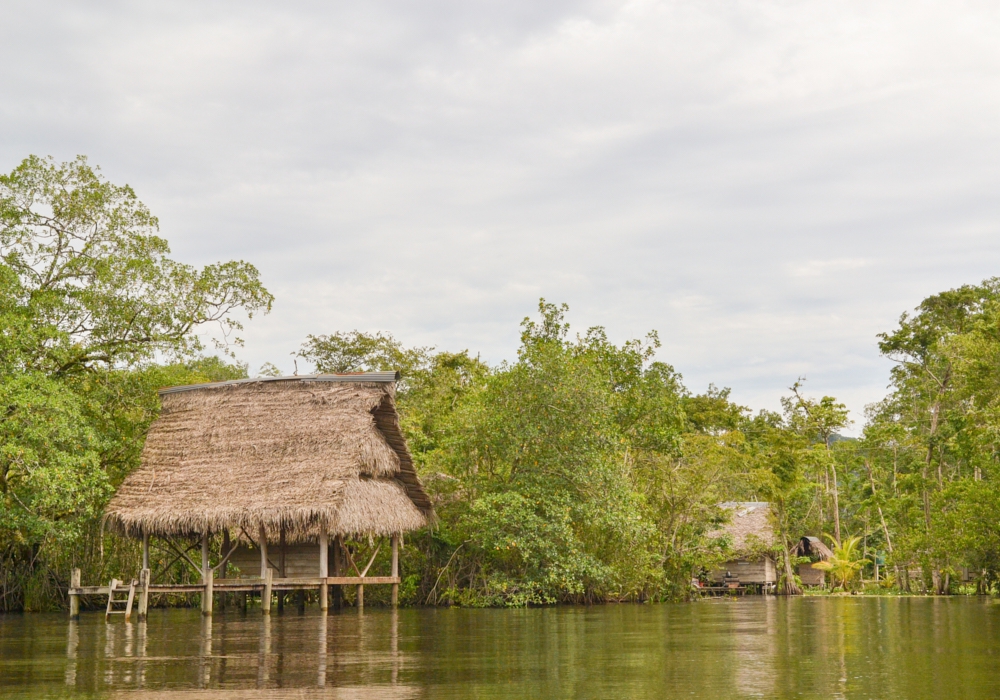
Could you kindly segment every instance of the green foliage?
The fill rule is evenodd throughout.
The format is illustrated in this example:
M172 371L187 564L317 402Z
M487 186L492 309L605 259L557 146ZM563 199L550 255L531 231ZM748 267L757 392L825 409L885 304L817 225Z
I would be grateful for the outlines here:
M463 600L483 605L638 596L656 576L651 523L632 484L637 449L674 447L682 420L677 393L677 379L670 368L650 362L649 348L640 342L613 347L599 327L582 337L570 340L563 309L541 302L539 323L525 318L518 361L478 375L456 398L447 420L441 422L437 449L421 453L424 468L448 475L445 485L459 496L439 510L453 523L456 539L468 543L462 556L468 565L467 583L481 595ZM418 434L413 441L419 444L427 440Z
M987 591L1000 573L1000 552L996 541L998 459L1000 452L1000 386L995 369L1000 358L1000 279L990 279L977 286L967 285L925 299L913 314L903 314L896 330L880 335L880 351L894 362L891 392L882 402L870 407L863 441L866 489L857 494L876 526L873 530L879 547L887 550L901 587L929 585L938 592L947 592L949 578L960 567L969 567L978 574L980 588ZM922 568L930 580L910 580L905 571Z
M0 610L51 606L71 563L101 569L98 519L113 489L137 463L147 427L158 411L157 387L246 376L245 367L199 354L204 324L219 324L218 346L226 351L242 342L231 335L242 327L232 314L238 310L248 317L270 308L272 297L260 284L255 267L243 262L226 262L199 269L170 260L167 242L157 235L158 222L129 187L109 184L82 158L63 164L31 156L0 180L0 573ZM107 554L128 553L111 541Z
M225 340L242 326L231 314L239 308L249 316L270 309L273 298L259 283L257 270L249 263L232 261L196 269L169 259L167 242L155 234L159 224L128 186L117 186L103 180L83 157L64 165L31 156L8 175L0 176L0 259L4 268L4 306L15 311L16 321L30 320L37 330L19 344L20 367L62 376L101 366L126 366L151 359L157 352L185 356L202 349L195 330L206 323L219 323Z
M830 572L832 580L845 591L859 573L863 565L863 561L858 550L858 546L861 542L861 537L851 537L839 542L828 536L828 538L833 546L833 554L828 560L817 562L811 566L816 569Z

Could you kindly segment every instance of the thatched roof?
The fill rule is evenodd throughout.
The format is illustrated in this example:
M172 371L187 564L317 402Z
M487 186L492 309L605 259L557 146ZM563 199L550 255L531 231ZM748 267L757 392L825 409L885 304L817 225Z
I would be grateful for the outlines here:
M795 553L799 556L804 556L812 558L814 560L826 561L833 556L833 551L824 543L819 538L811 536L806 536L801 538L795 549Z
M161 390L162 411L148 433L140 468L128 476L106 509L106 522L114 529L128 534L181 535L243 528L253 538L263 523L271 540L283 526L289 542L313 538L324 521L330 532L348 535L386 535L418 529L433 517L432 505L418 478L401 432L394 402L396 373L325 375L244 380Z
M712 538L727 537L734 552L739 553L752 549L754 544L761 544L767 547L774 546L776 539L770 517L770 505L766 502L727 502L720 504L720 507L727 510L730 517L729 521L719 529L707 534Z

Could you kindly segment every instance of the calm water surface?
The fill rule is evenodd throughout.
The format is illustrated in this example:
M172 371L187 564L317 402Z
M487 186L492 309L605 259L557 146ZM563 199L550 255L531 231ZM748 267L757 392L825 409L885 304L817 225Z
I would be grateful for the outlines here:
M76 625L57 615L0 616L0 698L94 697L101 698L485 698L1000 698L1000 605L984 599L882 598L743 599L670 605L633 605L517 610L464 610L458 609L344 612L322 619L317 613L272 615L270 621L258 614L222 613L206 624L195 610L152 610L147 624L104 623L101 613L85 613Z

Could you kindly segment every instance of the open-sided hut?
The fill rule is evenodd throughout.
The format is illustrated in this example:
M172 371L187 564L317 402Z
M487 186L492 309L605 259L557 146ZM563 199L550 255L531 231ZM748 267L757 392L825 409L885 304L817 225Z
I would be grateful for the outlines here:
M767 551L774 546L776 540L770 517L770 504L765 502L727 502L719 505L729 512L730 519L720 529L708 534L712 538L726 538L735 557L710 573L711 579L718 583L730 581L757 586L775 585L778 579L775 561Z
M794 551L796 556L809 557L811 561L798 565L798 575L803 585L812 586L825 586L825 574L823 570L814 568L813 564L820 561L825 561L834 555L831 549L817 537L807 536L801 538Z
M328 585L358 584L358 604L362 604L364 583L392 583L395 604L399 582L398 549L401 534L425 526L433 516L432 505L419 480L401 431L395 405L396 372L263 378L161 389L162 411L148 433L140 468L126 478L105 511L107 527L143 540L143 591L165 592L172 587L149 581L149 543L151 537L200 570L203 612L211 614L212 591L261 591L263 612L269 612L272 591L318 589L322 609L327 609ZM359 550L342 544L349 538L364 541L392 540L391 575L368 576L372 561L353 561ZM214 580L216 572L237 568L238 578ZM201 564L188 554L201 541ZM139 613L144 614L146 601L140 598Z

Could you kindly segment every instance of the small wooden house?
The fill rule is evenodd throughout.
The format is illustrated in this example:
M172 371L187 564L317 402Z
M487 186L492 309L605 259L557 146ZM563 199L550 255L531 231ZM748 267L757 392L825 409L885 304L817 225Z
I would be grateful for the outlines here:
M117 532L143 540L143 596L173 590L149 580L149 538L156 538L161 550L174 552L200 574L201 584L182 586L186 592L201 592L203 612L211 615L213 591L260 592L264 613L270 610L271 591L318 590L321 607L326 610L328 586L357 585L359 607L365 583L392 584L394 603L399 584L398 549L401 534L423 527L433 518L432 504L417 475L401 431L395 405L396 371L349 374L261 378L171 388L160 391L162 411L149 430L140 467L126 478L106 508L105 523ZM392 570L389 575L368 575L372 562L354 561L364 545L375 552L380 538L390 539ZM94 594L76 581L70 596ZM344 542L352 537L358 546L349 548ZM201 562L194 556L200 540Z
M725 538L735 556L709 575L715 583L732 582L762 586L770 586L777 583L778 578L776 562L772 556L764 551L774 546L776 539L770 517L770 505L765 502L726 502L720 506L729 512L730 520L719 529L708 535L713 538Z
M798 556L811 558L811 562L803 563L798 566L798 575L803 585L810 586L825 586L825 571L813 567L814 563L828 560L833 554L832 550L817 537L806 536L801 538L794 552Z

